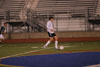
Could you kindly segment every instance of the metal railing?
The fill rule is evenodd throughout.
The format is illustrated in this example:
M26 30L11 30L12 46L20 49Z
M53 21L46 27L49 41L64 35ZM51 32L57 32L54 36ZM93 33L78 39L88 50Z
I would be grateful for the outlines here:
M34 31L35 33L35 31L40 32L42 32L46 30L45 25L38 21L42 21L42 17L38 15L37 14L37 13L30 9L28 10L27 11L27 23L31 26L32 30L30 31Z

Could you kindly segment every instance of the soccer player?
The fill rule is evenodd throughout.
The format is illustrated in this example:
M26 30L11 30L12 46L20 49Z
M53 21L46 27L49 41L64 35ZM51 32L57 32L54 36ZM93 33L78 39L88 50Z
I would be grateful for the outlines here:
M54 18L53 17L49 17L49 22L48 20L47 24L46 28L47 26L47 31L49 36L49 40L47 42L44 46L45 49L53 40L54 38L55 40L55 48L58 49L58 38L55 33L54 29L54 25L53 24Z
M4 23L4 26L1 26L0 31L0 42L1 44L4 40L5 28L7 25L7 23Z

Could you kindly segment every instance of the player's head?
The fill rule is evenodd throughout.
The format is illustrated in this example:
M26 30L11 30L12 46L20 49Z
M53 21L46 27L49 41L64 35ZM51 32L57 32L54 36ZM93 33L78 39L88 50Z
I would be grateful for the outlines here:
M51 21L54 21L54 17L49 17L50 22Z
M5 28L7 25L6 21L4 24Z

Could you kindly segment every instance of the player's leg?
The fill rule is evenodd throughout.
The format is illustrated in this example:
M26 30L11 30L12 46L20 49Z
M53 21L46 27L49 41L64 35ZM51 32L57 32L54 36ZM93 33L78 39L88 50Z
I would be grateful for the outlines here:
M0 39L0 43L1 45L4 41L4 39Z
M47 42L44 46L45 49L49 44L50 44L53 39L53 37L52 33L48 32L49 40Z
M55 48L58 49L58 37L56 36L54 36L55 42Z
M44 46L45 49L53 40L53 37L50 37L50 38Z
M2 39L0 37L0 45L2 43Z

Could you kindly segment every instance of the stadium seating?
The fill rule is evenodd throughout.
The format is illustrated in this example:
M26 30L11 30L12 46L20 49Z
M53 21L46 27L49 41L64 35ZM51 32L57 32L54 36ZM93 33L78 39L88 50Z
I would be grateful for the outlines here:
M19 12L20 12L23 7L24 7L25 3L26 0L8 0L10 1L6 0L5 1L3 8L6 9L8 9L10 12L10 19L18 19Z
M0 5L3 5L2 8L4 8L10 11L10 19L16 19L18 20L26 16L28 17L25 17L31 20L27 20L29 24L31 24L32 27L36 27L34 26L38 27L36 28L40 27L44 29L44 27L46 23L49 16L54 16L56 19L55 24L54 24L56 28L57 31L81 31L79 30L83 31L87 29L86 26L87 28L86 24L87 24L85 17L87 15L88 17L86 18L90 17L94 17L96 15L94 14L99 14L99 0L8 0L10 1L6 0L0 0ZM2 16L2 11L0 11L0 16ZM32 12L27 12L27 10L29 10ZM21 15L23 12L23 16ZM1 3L4 3L4 6L3 4ZM30 15L31 13L31 17ZM19 17L20 15L20 18Z
M89 10L89 14L90 16L94 16L94 14L95 14L98 3L98 0L78 0L78 5L76 6L83 6L88 8Z
M0 0L0 19L4 19L4 9L2 8L3 4L5 1L6 0Z
M4 11L6 11L4 9L0 9L0 20L4 19L4 15L5 15Z
M42 9L47 10L55 10L62 11L66 9L66 10L70 10L70 8L80 7L78 6L83 7L85 7L89 9L89 11L90 15L94 15L94 13L95 13L98 1L99 0L40 0L37 7L38 11L39 9L42 10L40 9L44 10Z
M87 20L83 19L73 19L71 17L75 17L78 16L78 18L80 18L82 14L82 17L84 17L86 13L84 10L86 10L88 15L90 16L88 17L93 17L95 14L98 3L98 0L39 0L39 2L37 8L35 10L38 14L43 16L44 15L49 15L47 16L52 15L56 17L54 18L59 18L56 22L55 20L56 24L55 22L55 26L58 32L59 31L82 31L86 30L86 23L85 21ZM68 19L68 14L72 16L69 18L71 19ZM75 9L79 8L78 9L78 10ZM83 11L85 12L80 12ZM88 13L89 11L89 15ZM62 18L64 19L61 19Z
M1 9L3 5L5 1L6 0L0 0L0 7Z
M100 15L100 0L98 2L98 3L96 11L96 15Z

